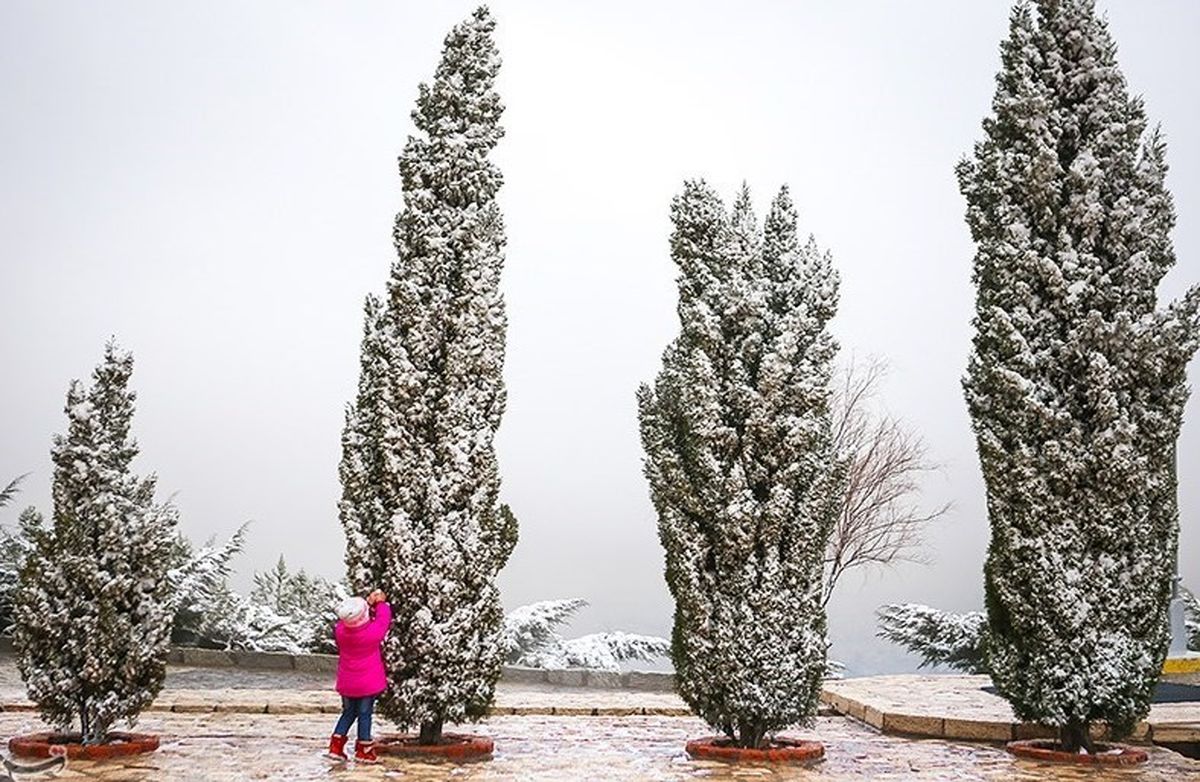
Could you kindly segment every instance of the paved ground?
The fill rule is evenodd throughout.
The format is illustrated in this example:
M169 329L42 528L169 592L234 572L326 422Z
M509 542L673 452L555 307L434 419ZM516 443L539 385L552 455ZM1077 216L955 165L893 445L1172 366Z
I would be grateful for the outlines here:
M368 780L527 780L531 782L585 780L712 780L978 780L982 782L1053 780L1089 782L1200 780L1200 764L1167 750L1151 748L1151 763L1138 769L1101 772L1046 766L1011 758L999 743L910 738L884 734L858 720L832 716L820 717L811 730L795 734L825 742L827 759L811 769L757 765L735 766L689 759L683 751L685 740L711 732L698 720L687 715L676 695L657 692L501 684L497 696L497 713L471 730L493 736L498 747L494 760L464 765L388 760L376 767L331 764L320 756L338 708L328 674L174 667L154 710L144 715L137 728L160 734L164 742L159 752L129 760L92 763L73 761L58 779L106 782L226 782L331 780L353 782ZM10 710L24 703L24 691L10 658L0 657L0 737L44 729L34 713ZM949 703L935 686L925 685L936 702ZM45 775L22 775L21 780L45 779ZM377 733L391 729L380 721ZM909 681L907 698L916 692Z
M164 689L150 710L189 713L218 711L223 712L263 714L338 713L341 701L333 690L333 675L292 671L259 671L234 668L190 668L170 667ZM501 682L497 688L494 712L500 715L539 714L621 716L638 715L683 716L691 713L674 693L604 688L560 687L550 685ZM0 707L7 711L33 708L26 700L24 688L11 656L0 656Z
M957 739L1006 740L1046 736L1044 729L1016 722L1007 701L982 689L991 683L988 676L942 675L919 675L915 674L856 678L826 683L823 700L840 713L850 715L886 732ZM1173 742L1200 742L1200 702L1153 704L1147 718L1134 730L1133 739L1140 741Z
M331 764L319 756L332 719L313 716L151 714L138 727L161 734L165 742L158 752L135 759L101 764L73 761L58 779L106 782L223 782L335 780L345 782L372 780L519 780L531 782L559 782L577 780L615 780L732 782L736 780L962 780L987 782L1043 780L1093 782L1175 782L1200 778L1200 764L1163 749L1151 749L1151 763L1138 769L1106 772L1044 766L1012 758L999 745L911 739L883 735L857 721L836 717L820 718L812 730L798 734L825 742L827 759L813 768L729 765L688 759L682 748L687 738L706 734L704 724L691 717L494 717L474 728L495 738L497 750L494 760L463 765L388 760L376 767ZM29 714L0 714L0 734L9 735L38 728L38 722Z

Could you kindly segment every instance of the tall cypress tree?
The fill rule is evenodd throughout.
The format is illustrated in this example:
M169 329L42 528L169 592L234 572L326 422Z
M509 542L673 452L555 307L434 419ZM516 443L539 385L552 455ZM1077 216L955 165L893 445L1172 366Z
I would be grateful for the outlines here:
M964 384L986 486L991 538L985 570L988 617L987 668L1019 718L1058 727L1065 749L1090 748L1089 724L1104 720L1119 737L1145 715L1168 644L1168 609L1177 543L1176 477L1173 456L1187 394L1184 371L1200 339L1197 289L1164 309L1157 308L1157 284L1176 261L1168 234L1176 218L1165 186L1165 145L1157 129L1148 130L1142 100L1130 97L1116 59L1116 46L1090 0L1040 0L1015 6L990 116L983 122L984 138L957 171L976 251L973 276L977 291L973 347Z
M785 188L773 202L763 228L758 225L744 187L730 213L704 181L688 182L672 204L671 254L678 267L680 333L664 353L662 368L653 387L642 385L638 397L645 472L659 520L659 534L666 553L666 578L676 606L671 650L680 694L697 714L739 746L758 747L768 733L808 720L815 712L825 661L825 616L821 600L823 552L835 518L843 469L833 461L828 400L830 366L837 347L825 327L836 310L838 281L828 255L797 239L795 211Z
M449 33L432 85L421 84L413 119L418 134L410 137L399 162L405 206L396 219L393 236L397 252L384 301L367 300L358 397L347 413L340 474L344 491L340 511L347 538L346 563L355 590L379 586L388 591L396 616L383 650L390 684L380 703L383 714L404 726L419 725L421 743L437 742L444 723L482 718L490 704L503 659L501 602L494 579L516 543L516 521L498 501L499 477L493 442L506 403L503 381L506 317L499 287L505 241L502 217L496 199L503 177L489 155L503 134L499 121L503 108L493 85L501 62L493 40L494 21L483 7Z
M63 729L78 721L84 743L103 742L116 719L134 720L162 688L174 612L168 577L174 548L177 517L174 507L154 503L155 477L137 478L130 469L138 448L130 433L136 395L127 388L132 369L132 356L109 344L88 389L76 380L70 387L65 410L69 422L67 434L55 437L53 449L53 519L49 528L34 511L22 516L22 531L31 546L21 571L15 602L14 642L28 694L47 721Z

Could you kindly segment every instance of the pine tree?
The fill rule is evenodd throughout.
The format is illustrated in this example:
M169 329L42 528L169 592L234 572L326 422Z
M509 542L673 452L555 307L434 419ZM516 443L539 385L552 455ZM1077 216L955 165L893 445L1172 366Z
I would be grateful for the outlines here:
M970 674L987 674L985 641L987 617L984 613L976 611L959 614L939 610L920 604L884 604L877 612L879 630L877 635L901 646L922 658L921 666L941 665Z
M48 527L36 512L22 516L22 533L31 545L22 568L16 600L14 638L20 671L29 693L45 720L65 730L77 719L84 743L103 742L116 719L135 721L140 711L152 702L162 687L173 617L168 578L177 522L175 508L154 502L155 477L138 478L129 469L138 449L130 433L136 395L127 388L133 365L132 356L110 343L88 389L76 380L69 388L65 411L69 420L67 434L55 437L53 449L53 521Z
M336 646L333 642L332 628L337 620L336 607L346 596L343 586L328 581L318 576L310 575L303 570L292 572L281 555L275 567L269 571L253 574L254 586L249 597L251 603L266 607L278 615L287 618L294 640L305 652L336 653Z
M340 475L344 491L339 510L347 539L346 563L352 588L359 593L378 585L391 597L395 616L384 650L390 685L380 702L381 713L403 726L419 726L422 744L439 740L443 723L479 719L491 703L503 658L501 606L495 578L516 543L516 522L507 507L498 504L499 477L493 442L506 403L502 375L507 320L499 287L505 231L496 196L503 177L489 156L504 132L498 123L503 107L493 85L501 62L493 40L494 21L484 7L449 33L432 85L421 85L413 118L418 134L411 136L399 161L405 200L393 232L396 253L385 300L367 299L358 396L347 412Z
M26 546L22 537L14 534L6 529L0 529L0 635L6 633L11 626L13 615L13 602L19 578L19 572L25 556ZM22 475L14 479L0 491L0 508L7 506L19 491L19 485L27 475Z
M620 671L622 663L637 660L649 661L669 655L670 643L666 639L617 631L597 633L567 640L556 629L567 623L580 608L587 605L587 601L577 598L542 601L516 608L504 617L504 642L507 663L518 666L549 669L582 668Z
M1089 724L1104 720L1116 736L1125 735L1144 715L1168 645L1168 609L1178 533L1174 452L1187 393L1184 370L1200 339L1197 288L1164 309L1157 309L1156 286L1175 261L1168 233L1175 222L1172 200L1165 186L1165 144L1157 128L1148 130L1142 100L1129 97L1109 31L1089 0L1040 0L1014 8L990 117L983 122L984 138L957 170L975 243L976 331L964 385L986 486L991 539L985 570L988 623L988 668L1018 717L1058 728L1065 749L1090 748Z
M1181 598L1184 602L1185 618L1185 629L1188 651L1200 652L1200 601L1194 593L1184 588L1181 592Z
M728 213L719 197L704 181L693 181L673 200L671 250L678 268L680 334L667 349L654 387L642 385L638 397L644 464L666 554L666 578L676 606L671 650L680 694L697 714L741 747L759 746L767 734L812 718L826 665L825 616L821 598L823 555L836 513L844 467L832 457L829 403L831 362L837 347L825 327L836 310L838 281L828 255L797 239L796 214L785 187L773 202L762 229L758 225L745 187Z
M231 591L227 582L232 571L231 560L243 550L249 522L240 527L224 544L218 546L214 535L197 551L191 542L181 534L177 535L173 548L169 578L171 586L171 603L175 612L171 639L173 644L209 648L224 648L227 644L227 638L216 637L211 633L212 625L219 620L217 615L229 604Z

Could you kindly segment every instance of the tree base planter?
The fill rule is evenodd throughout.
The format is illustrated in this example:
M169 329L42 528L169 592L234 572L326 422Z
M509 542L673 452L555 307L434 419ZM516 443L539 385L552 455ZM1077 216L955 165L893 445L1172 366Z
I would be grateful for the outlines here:
M457 761L480 760L491 758L494 748L494 741L489 737L470 734L443 733L440 743L434 744L419 744L417 734L392 734L382 736L376 740L375 749L378 754L401 757L420 758L444 758Z
M153 752L159 748L159 736L149 734L110 732L108 742L101 744L81 744L81 734L40 733L15 736L9 740L9 750L14 756L26 758L45 758L64 756L71 759L92 760L101 760Z
M1007 746L1008 751L1018 757L1031 760L1082 765L1125 766L1139 764L1148 761L1148 754L1142 749L1120 744L1095 744L1097 751L1093 753L1068 752L1057 748L1059 743L1052 739L1035 739L1009 742Z
M824 755L824 746L818 742L795 739L778 738L771 742L769 746L761 748L740 748L732 745L727 737L719 736L712 736L689 741L686 746L687 752L692 758L740 762L809 763L821 760Z

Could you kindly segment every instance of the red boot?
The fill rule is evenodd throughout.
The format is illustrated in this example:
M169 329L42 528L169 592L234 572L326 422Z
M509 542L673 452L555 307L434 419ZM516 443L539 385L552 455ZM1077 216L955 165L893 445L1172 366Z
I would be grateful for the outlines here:
M349 759L345 752L345 746L347 742L347 736L334 734L330 739L328 753L328 757L334 760L345 761Z
M374 742L370 741L360 741L356 741L354 760L359 763L378 763L378 758L374 746Z

